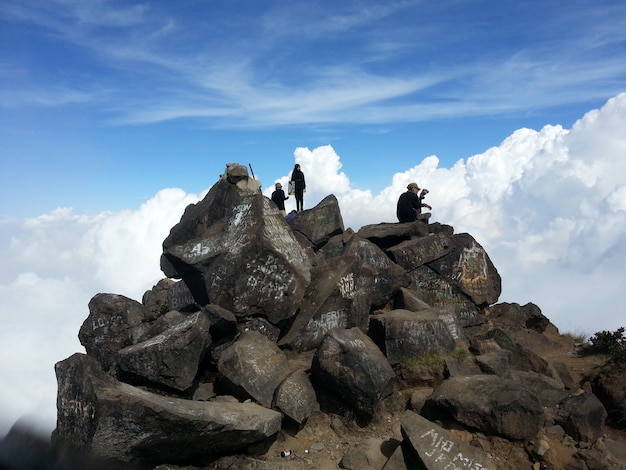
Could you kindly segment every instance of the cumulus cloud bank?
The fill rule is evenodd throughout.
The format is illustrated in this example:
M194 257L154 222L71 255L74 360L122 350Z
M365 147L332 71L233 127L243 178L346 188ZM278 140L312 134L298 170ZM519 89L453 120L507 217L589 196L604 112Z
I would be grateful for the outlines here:
M411 180L431 190L427 200L433 207L432 220L454 226L456 233L469 232L484 246L504 279L501 301L536 304L563 331L589 334L602 329L614 330L626 322L618 290L623 286L626 260L626 114L626 93L609 100L601 109L590 111L569 129L549 125L540 130L519 129L497 146L458 162L450 168L440 168L437 156L428 156L414 167L389 176L389 185L377 194L352 188L349 177L341 171L341 159L331 146L295 149L294 160L301 165L308 181L304 208L310 208L331 192L338 198L346 227L358 228L366 224L395 221L395 202ZM143 293L163 277L159 267L161 244L188 204L200 200L205 194L188 194L179 189L163 189L137 209L89 216L74 214L71 209L58 209L35 219L0 221L0 237L5 270L0 275L0 304L4 321L0 336L0 366L4 376L0 388L0 436L17 419L26 414L34 424L50 432L56 420L54 363L84 349L77 340L78 329L88 314L87 303L99 291L121 294L140 301ZM275 181L264 181L264 194L270 196ZM289 174L277 179L286 185ZM286 209L296 208L292 197Z

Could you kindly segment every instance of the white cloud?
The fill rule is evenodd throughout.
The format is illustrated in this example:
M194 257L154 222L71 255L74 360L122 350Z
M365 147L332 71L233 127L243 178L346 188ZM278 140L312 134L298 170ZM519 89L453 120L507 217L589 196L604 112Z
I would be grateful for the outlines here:
M125 295L139 301L144 293L163 277L159 267L161 244L168 234L170 228L178 222L186 206L202 197L176 189L163 189L136 210L116 213L103 213L93 217L74 214L71 208L61 208L17 225L15 221L1 221L0 238L9 249L2 252L4 267L0 280L0 308L4 325L0 332L0 369L4 375L0 387L0 437L24 413L34 423L38 423L48 431L54 429L56 416L56 379L54 375L54 364L83 349L78 340L78 330L88 315L88 302L96 293L107 292Z
M388 176L389 184L379 193L353 189L332 146L295 149L294 160L301 164L307 179L306 208L311 208L331 192L337 196L346 227L357 229L364 224L395 221L395 202L411 180L430 190L428 201L433 207L433 220L453 226L457 233L469 232L484 246L503 277L503 294L500 300L520 303L533 302L562 330L590 334L601 329L613 330L626 323L620 297L626 262L626 152L623 131L626 127L626 94L618 95L599 110L590 111L569 130L549 125L538 131L521 128L497 146L458 162L450 168L440 168L437 156L429 156L411 169ZM88 314L87 303L98 292L112 292L141 300L141 295L163 276L158 267L162 241L188 205L204 196L166 188L136 209L85 217L66 207L20 223L7 220L0 222L0 236L4 269L0 275L0 310L3 316L3 327L0 331L0 365L4 376L0 390L0 434L24 413L37 416L50 431L54 426L56 387L53 364L82 349L77 340L78 329ZM265 195L270 195L274 181L266 181ZM278 179L286 186L289 174ZM288 209L296 207L292 197Z

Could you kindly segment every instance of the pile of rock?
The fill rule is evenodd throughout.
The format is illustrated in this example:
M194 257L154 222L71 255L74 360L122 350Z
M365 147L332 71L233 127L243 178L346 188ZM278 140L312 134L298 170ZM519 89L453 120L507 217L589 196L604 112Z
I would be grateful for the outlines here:
M385 465L386 470L406 468L412 458L424 468L503 468L483 447L469 445L442 426L451 424L486 435L523 443L536 442L547 427L556 427L576 441L587 442L588 451L602 434L606 411L594 393L583 393L562 365L548 363L526 346L523 337L540 335L550 324L535 305L496 304L501 290L501 278L483 248L469 234L454 234L452 227L436 223L380 224L363 227L357 232L344 228L336 197L328 196L316 208L299 213L288 223L243 165L231 164L202 201L188 207L163 244L161 267L167 277L144 295L141 303L116 294L97 294L88 305L90 313L78 333L87 354L76 354L56 365L58 384L58 419L53 442L115 461L147 468L161 464L215 465L226 455L263 454L282 428L303 426L314 412L332 412L330 404L338 402L351 410L361 426L373 419L382 401L397 388L429 383L433 392L402 419L403 442ZM411 375L411 360L429 355L446 358L443 375ZM311 362L295 368L288 357L311 351ZM545 461L540 452L528 453L526 463ZM452 359L459 350L470 351L471 360Z

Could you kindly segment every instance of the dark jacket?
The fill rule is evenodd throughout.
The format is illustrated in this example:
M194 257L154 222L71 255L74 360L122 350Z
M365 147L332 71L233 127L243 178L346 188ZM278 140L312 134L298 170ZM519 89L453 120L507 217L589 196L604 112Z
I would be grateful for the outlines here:
M300 170L298 170L294 169L291 176L291 181L295 181L295 190L302 190L306 189L306 185L304 173Z
M397 203L397 217L400 222L411 222L417 220L417 216L421 213L422 202L422 198L411 191L407 191L400 196Z
M285 206L284 201L288 199L288 196L285 196L285 192L281 189L277 189L272 193L271 198L271 200L275 203L279 210L285 210Z

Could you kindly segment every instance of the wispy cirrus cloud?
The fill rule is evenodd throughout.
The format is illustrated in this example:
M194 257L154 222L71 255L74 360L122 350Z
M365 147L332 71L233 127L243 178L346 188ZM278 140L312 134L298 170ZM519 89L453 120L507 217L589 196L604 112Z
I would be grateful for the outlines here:
M580 22L588 10L572 8L566 14L532 18L538 37L520 48L507 37L526 34L523 21L509 24L500 42L486 35L484 24L459 24L469 45L463 50L449 16L438 18L419 1L375 5L325 6L266 4L247 16L233 10L223 19L220 3L194 15L183 15L181 10L135 4L121 6L114 3L57 1L51 4L9 2L3 17L41 25L82 50L84 62L92 64L82 77L37 86L36 78L4 88L4 105L50 106L77 103L96 106L108 124L149 124L179 119L204 120L207 126L222 128L263 127L316 124L381 124L424 121L434 119L508 114L603 99L623 91L626 77L626 50L623 46L625 33L609 34L621 25L619 7L593 9L594 22ZM401 20L409 14L417 14L416 26ZM82 67L82 63L69 63L71 69ZM259 14L258 25L250 19Z

